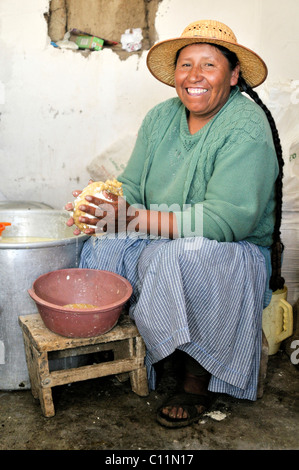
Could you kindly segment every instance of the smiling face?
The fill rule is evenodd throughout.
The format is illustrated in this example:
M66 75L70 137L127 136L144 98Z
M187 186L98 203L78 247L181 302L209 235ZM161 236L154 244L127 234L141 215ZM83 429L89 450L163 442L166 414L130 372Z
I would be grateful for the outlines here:
M231 86L237 85L239 73L239 65L232 71L227 59L218 48L206 44L193 44L184 48L180 51L175 70L175 87L178 95L182 102L189 111L189 127L199 130L205 124L223 107L229 97Z

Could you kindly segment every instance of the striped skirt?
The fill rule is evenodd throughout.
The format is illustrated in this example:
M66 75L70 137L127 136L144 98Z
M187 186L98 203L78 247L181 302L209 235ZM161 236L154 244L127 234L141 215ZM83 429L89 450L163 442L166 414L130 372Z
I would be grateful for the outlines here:
M132 233L95 237L91 237L85 242L81 255L80 267L84 268L108 270L124 276L133 285L133 294L130 300L130 314L144 340L146 347L146 363L150 388L155 389L155 370L153 365L171 354L177 349L183 350L195 359L207 370L211 373L209 388L212 392L226 393L235 397L252 400L256 400L261 349L262 319L267 279L267 271L265 258L257 246L247 242L220 243L200 237L190 238L181 238L174 240L156 239Z

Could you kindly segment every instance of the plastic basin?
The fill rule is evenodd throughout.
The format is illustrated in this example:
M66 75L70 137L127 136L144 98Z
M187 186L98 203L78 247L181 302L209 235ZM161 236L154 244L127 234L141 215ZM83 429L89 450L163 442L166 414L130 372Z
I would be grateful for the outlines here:
M119 275L109 271L76 268L59 270L47 273L37 278L28 293L35 302L42 319L47 328L55 333L68 337L92 337L106 333L116 325L125 304L129 299L132 293L132 286L126 279ZM96 308L76 308L64 307L70 304L87 304Z

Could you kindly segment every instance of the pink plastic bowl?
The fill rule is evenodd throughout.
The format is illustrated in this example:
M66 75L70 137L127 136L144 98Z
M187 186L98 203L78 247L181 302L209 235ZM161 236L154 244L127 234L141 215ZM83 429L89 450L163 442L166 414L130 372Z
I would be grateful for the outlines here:
M72 268L59 270L47 273L37 278L34 282L32 288L27 291L36 304L42 319L48 329L63 336L80 338L97 336L105 333L112 329L116 324L125 304L129 299L132 293L132 286L125 278L112 272L89 269ZM74 310L63 306L69 304L88 304L97 306L99 308Z

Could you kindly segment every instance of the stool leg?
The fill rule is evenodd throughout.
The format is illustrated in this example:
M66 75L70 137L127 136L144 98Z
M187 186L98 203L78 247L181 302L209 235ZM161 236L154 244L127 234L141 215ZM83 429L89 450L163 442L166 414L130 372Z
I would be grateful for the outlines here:
M43 414L46 417L52 417L55 415L55 411L53 402L52 393L52 389L50 388L41 388L40 390L40 394L39 398Z
M35 360L36 354L34 351L29 339L27 335L23 331L23 335L25 350L26 359L28 370L30 380L31 390L32 394L35 399L39 398L38 375L37 371L36 362Z
M139 336L135 338L135 346L136 358L140 361L141 367L137 369L132 371L129 373L130 377L132 391L136 393L137 395L142 396L146 396L149 394L146 368L144 365L145 350L145 346L142 338Z
M51 417L55 415L54 407L51 388L45 388L49 374L48 356L47 352L41 353L34 347L25 333L23 334L26 358L30 380L32 394L35 399L39 399L42 410L45 417Z
M49 365L48 360L48 355L47 351L42 353L39 353L36 359L38 369L39 385L39 398L42 411L45 417L51 417L55 415L55 412L52 395L52 388L46 385L51 382L50 381Z
M141 368L133 371L129 373L130 377L131 387L133 392L140 396L146 396L149 394L146 369L147 368L143 367Z

